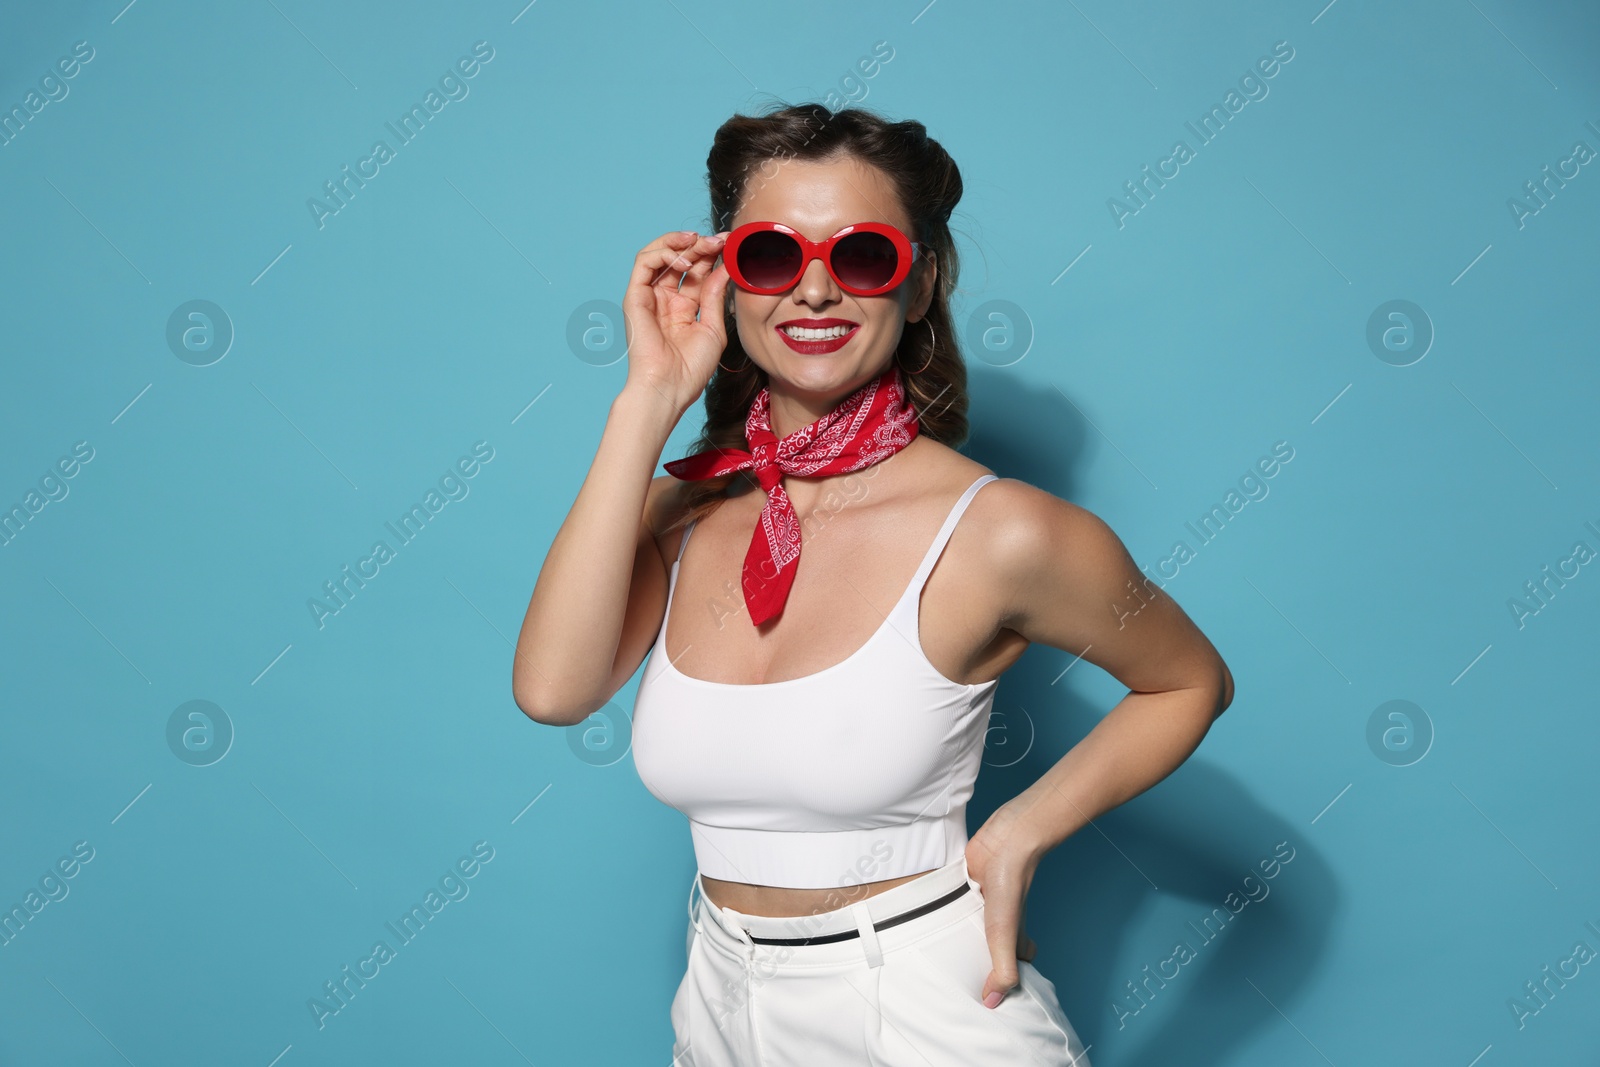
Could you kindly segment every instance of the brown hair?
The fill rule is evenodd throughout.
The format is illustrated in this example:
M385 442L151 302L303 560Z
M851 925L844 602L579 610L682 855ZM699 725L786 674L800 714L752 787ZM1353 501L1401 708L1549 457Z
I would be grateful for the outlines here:
M819 102L776 107L763 116L734 115L718 128L706 163L711 207L709 233L726 231L750 185L776 173L776 166L790 160L824 161L849 155L886 173L912 225L911 240L921 241L937 255L937 287L924 319L904 331L893 358L898 361L911 404L917 409L919 434L956 448L969 434L967 376L949 306L959 273L959 260L948 221L964 189L957 164L919 121L892 122L870 110L852 107L833 112ZM689 453L748 448L743 426L751 405L768 378L748 357L735 330L730 329L726 348L704 391L706 420ZM751 478L748 470L687 483L681 513L668 524L664 533L715 509L724 498L724 490L735 478ZM731 327L732 287L730 283L724 315ZM723 365L739 368L730 374Z

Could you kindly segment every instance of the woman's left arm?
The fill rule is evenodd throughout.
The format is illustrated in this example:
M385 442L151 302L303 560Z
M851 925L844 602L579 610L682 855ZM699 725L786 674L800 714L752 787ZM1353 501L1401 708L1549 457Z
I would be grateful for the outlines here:
M1032 786L996 810L968 843L968 870L984 890L987 934L993 965L982 994L991 1008L1018 982L1017 959L1032 959L1032 945L1023 932L1024 902L1037 865L1046 853L1092 820L1159 783L1187 759L1234 696L1232 675L1216 649L1171 597L1142 574L1115 533L1091 512L1024 483L1012 483L988 547L1001 602L1002 626L1030 640L1075 654L1109 672L1130 690L1091 731Z

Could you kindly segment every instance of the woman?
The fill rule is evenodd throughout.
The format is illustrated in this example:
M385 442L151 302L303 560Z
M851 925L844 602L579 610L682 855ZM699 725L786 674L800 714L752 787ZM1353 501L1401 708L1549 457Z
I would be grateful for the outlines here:
M962 193L958 167L917 121L890 123L865 110L802 105L723 124L708 159L715 234L666 233L640 250L624 300L630 362L588 476L543 565L518 642L513 688L519 706L538 723L571 725L605 705L653 650L638 689L632 742L637 770L652 794L688 814L698 869L689 894L688 968L671 1005L677 1065L1088 1064L1022 927L1026 894L1041 856L1089 821L1162 780L1187 758L1232 697L1232 677L1216 650L1171 599L1145 581L1115 534L1091 513L1020 481L999 478L953 448L966 438L966 381L949 304L958 268L948 220ZM1131 692L1039 781L995 812L969 841L965 818L997 679L1034 641L1077 654L1115 675ZM708 422L692 454L651 479L671 430L703 391Z

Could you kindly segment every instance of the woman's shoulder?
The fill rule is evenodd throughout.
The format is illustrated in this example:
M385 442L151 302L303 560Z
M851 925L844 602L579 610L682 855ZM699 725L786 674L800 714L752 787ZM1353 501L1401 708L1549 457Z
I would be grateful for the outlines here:
M974 546L978 555L1000 568L1014 570L1027 567L1100 535L1106 524L1089 510L1024 480L1004 475L942 444L939 452L927 452L929 492L945 496L964 491L985 475L994 475L995 481L983 485L969 501L959 523L963 540Z
M687 483L667 473L652 478L647 491L643 522L655 540L664 557L669 560L675 556L676 545L682 534L683 524L673 525L683 512L683 493Z
M1026 520L1028 509L1040 506L1040 498L1050 496L1027 482L1001 475L986 465L942 443L929 440L919 459L920 470L915 479L923 493L930 497L946 498L964 492L982 478L993 475L994 484L985 483L970 501L965 513L975 520L970 525ZM964 516L963 525L969 524Z
M688 528L689 492L698 483L682 480L667 473L653 477L647 490L644 523L656 540L663 557L669 562L677 556L678 548Z
M676 513L681 510L683 493L689 483L668 474L661 474L652 478L648 486L645 506L646 516L652 530L658 532L675 517Z
M1036 588L1057 583L1065 574L1074 582L1085 582L1097 575L1114 572L1128 562L1126 548L1110 526L1090 510L1021 479L1002 477L975 494L960 525L966 527L966 540L981 568L997 586L1012 589Z
M1100 587L1104 575L1121 573L1128 566L1125 549L1111 528L1090 511L1023 479L1005 476L965 456L944 457L927 454L941 463L928 469L925 494L949 502L986 475L994 475L970 497L952 532L947 554L957 559L955 571L963 576L970 610L991 611L998 618L1016 618L1021 607L1047 589L1058 592L1068 587Z

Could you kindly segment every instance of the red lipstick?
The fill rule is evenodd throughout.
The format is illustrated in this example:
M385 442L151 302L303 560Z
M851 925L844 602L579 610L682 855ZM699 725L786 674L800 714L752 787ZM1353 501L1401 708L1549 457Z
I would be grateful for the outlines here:
M852 321L836 318L801 318L787 321L778 325L775 330L784 343L792 350L800 354L826 354L838 351L859 331L859 324ZM820 340L802 340L791 337L783 327L795 326L813 329L824 329L832 327L848 327L842 336Z

